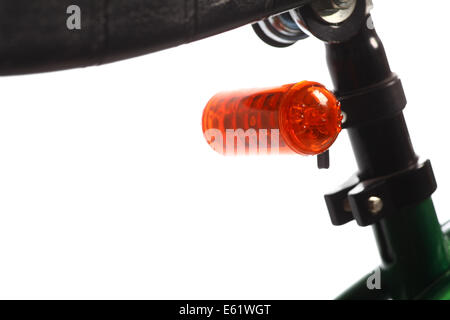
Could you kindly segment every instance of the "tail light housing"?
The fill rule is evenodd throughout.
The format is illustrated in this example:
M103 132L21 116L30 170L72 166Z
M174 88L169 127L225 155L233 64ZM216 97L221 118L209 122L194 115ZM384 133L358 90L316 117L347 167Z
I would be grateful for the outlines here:
M248 154L273 154L277 153L286 154L316 155L325 152L335 141L341 130L342 115L339 102L335 96L320 83L307 81L272 88L243 90L231 92L219 93L210 100L204 110L202 120L202 127L205 138L212 148L218 152L225 155Z

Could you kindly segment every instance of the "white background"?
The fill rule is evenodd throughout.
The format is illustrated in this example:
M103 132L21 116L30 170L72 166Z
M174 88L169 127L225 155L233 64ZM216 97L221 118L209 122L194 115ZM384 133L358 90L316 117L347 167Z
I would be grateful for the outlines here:
M357 170L347 136L344 131L332 149L332 170L318 172L314 157L286 156L235 158L219 156L210 149L202 137L201 118L204 105L213 94L221 90L278 85L306 80L314 80L330 86L322 42L311 38L286 49L271 48L260 41L249 26L189 45L106 66L29 76L0 78L0 298L46 298L275 299L332 298L379 264L379 258L371 229L357 227L354 222L339 228L331 225L322 196L339 185ZM401 76L409 101L405 114L417 153L432 160L439 186L434 198L441 222L450 219L448 147L450 109L448 79L447 15L450 5L447 1L398 1L375 1L374 22L386 48L393 70Z

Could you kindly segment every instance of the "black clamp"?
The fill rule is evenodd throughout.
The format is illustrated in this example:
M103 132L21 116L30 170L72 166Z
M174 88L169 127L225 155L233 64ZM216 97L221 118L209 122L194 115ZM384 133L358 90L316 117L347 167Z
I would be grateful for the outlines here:
M371 225L390 214L394 214L402 208L425 200L433 194L437 187L436 181L432 169L431 162L428 160L423 163L417 164L406 170L391 175L370 180L362 181L355 175L346 183L342 187L339 191L325 195L325 200L330 214L331 220L334 225L342 225L354 219L361 226L366 226Z
M407 103L402 84L399 78L393 73L392 77L373 86L367 87L359 91L355 91L348 95L340 93L336 93L339 97L342 109L345 115L345 120L343 124L343 128L353 127L363 125L368 122L390 117L402 111L405 107Z

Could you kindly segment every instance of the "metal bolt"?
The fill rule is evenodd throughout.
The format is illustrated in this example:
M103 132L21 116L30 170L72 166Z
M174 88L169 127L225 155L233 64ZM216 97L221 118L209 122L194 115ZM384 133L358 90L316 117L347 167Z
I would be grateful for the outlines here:
M368 199L368 205L369 211L373 214L378 214L383 208L383 202L379 197L373 196Z
M312 2L311 6L316 13L326 22L331 23L341 23L348 19L352 14L356 6L357 0L317 0Z
M342 118L341 123L344 124L346 123L347 119L347 114L343 111L341 111Z

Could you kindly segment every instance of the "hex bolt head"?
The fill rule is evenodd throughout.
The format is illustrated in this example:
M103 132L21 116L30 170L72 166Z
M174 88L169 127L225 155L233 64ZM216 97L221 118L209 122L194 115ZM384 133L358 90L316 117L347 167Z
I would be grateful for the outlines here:
M383 202L380 198L375 196L371 196L368 200L368 205L369 211L373 214L378 214L383 208Z

